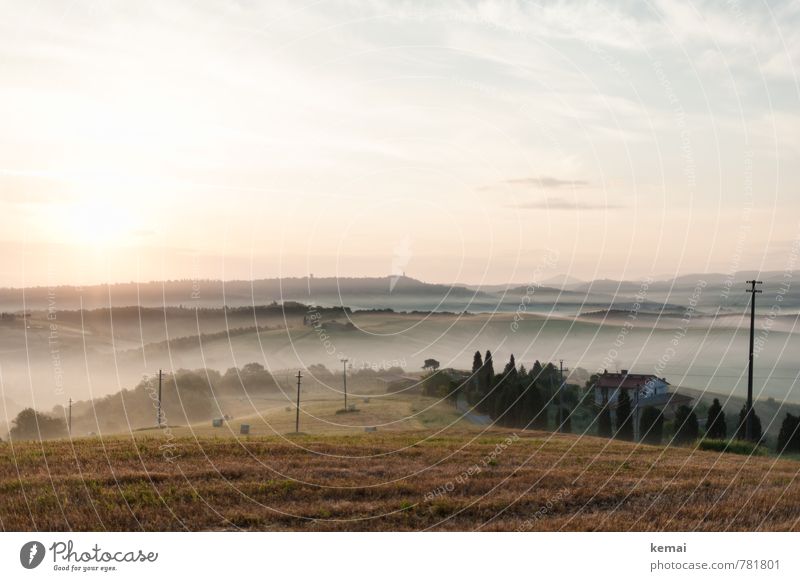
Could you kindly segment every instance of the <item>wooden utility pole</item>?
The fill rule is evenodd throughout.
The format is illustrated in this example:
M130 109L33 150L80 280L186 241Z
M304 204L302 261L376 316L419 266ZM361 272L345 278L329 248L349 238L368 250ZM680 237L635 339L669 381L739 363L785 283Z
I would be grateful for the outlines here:
M72 432L72 405L73 401L71 397L69 398L68 415L68 435L71 436Z
M298 369L297 378L297 388L296 411L296 425L295 432L299 434L299 423L300 401L300 391L302 374Z
M347 402L347 395L346 372L346 367L348 360L347 358L342 358L341 360L343 364L343 380L344 402L344 409L346 413L348 411Z
M157 420L157 425L160 430L162 427L162 371L163 370L159 369L158 380L158 397Z
M560 373L559 396L559 432L564 432L564 411L563 390L564 386L563 365L563 359L560 359Z
M745 424L746 436L746 441L752 441L754 436L753 421L753 377L754 355L754 337L755 315L755 306L756 294L761 293L761 290L756 289L756 285L764 284L761 281L755 280L745 281L752 287L746 291L751 294L750 311L749 359L748 376L748 385Z

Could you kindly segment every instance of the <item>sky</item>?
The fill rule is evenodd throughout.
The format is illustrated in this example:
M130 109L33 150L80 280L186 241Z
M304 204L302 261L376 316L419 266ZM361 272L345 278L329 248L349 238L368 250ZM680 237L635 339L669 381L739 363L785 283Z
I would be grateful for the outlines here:
M782 270L792 263L800 234L800 82L800 3L732 0L721 2L519 2L495 0L445 3L390 1L65 1L0 2L0 287L194 278L236 279L301 276L383 276L402 273L430 282L486 284L536 281L559 273L582 279L628 279L751 269Z

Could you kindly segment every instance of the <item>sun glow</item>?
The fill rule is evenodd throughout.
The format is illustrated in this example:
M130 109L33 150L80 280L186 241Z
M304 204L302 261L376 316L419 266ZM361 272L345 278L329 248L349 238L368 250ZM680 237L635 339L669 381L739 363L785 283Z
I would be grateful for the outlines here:
M64 228L72 242L97 247L109 247L123 245L131 241L134 233L135 223L132 215L124 208L107 201L97 200L91 200L86 202L73 205L64 217Z

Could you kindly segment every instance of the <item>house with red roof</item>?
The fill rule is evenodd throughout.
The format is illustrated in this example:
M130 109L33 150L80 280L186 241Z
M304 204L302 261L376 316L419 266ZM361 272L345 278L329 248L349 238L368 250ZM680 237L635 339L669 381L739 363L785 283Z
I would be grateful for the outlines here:
M665 378L660 378L655 375L630 373L627 369L617 373L610 373L606 371L599 376L594 386L595 403L599 406L608 405L612 410L616 408L617 399L622 389L627 391L634 409L650 406L661 408L672 411L681 405L687 404L692 401L691 397L669 391L670 385Z

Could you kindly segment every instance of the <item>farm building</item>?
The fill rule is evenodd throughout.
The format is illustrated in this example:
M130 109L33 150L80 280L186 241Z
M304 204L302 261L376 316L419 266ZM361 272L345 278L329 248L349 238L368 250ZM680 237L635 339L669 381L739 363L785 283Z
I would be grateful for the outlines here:
M627 390L634 409L650 406L661 408L666 412L673 412L681 405L689 404L693 399L688 396L669 391L670 384L664 379L651 374L637 374L631 373L627 370L623 370L619 373L610 373L606 371L599 376L594 386L594 394L595 402L599 407L607 403L612 410L616 407L617 399L621 389Z

